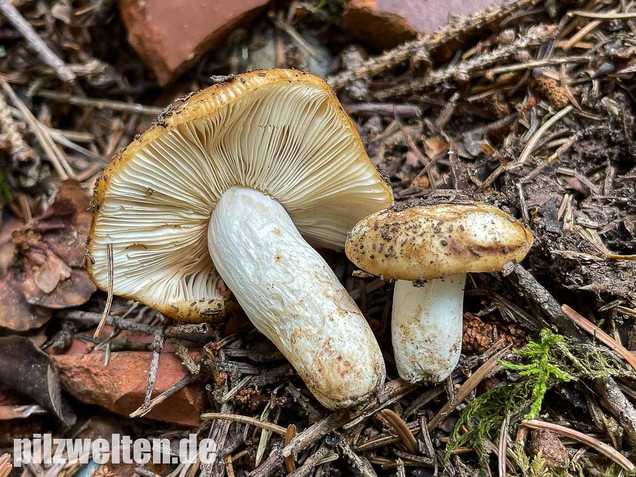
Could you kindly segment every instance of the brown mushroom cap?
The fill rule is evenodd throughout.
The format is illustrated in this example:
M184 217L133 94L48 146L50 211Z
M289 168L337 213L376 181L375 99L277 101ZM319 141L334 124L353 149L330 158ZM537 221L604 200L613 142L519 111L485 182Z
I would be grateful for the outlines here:
M389 209L378 212L363 219L349 232L345 249L348 258L361 269L372 274L401 280L434 279L445 276L473 272L489 272L501 270L504 265L512 260L521 261L531 246L533 238L529 230L518 221L495 207L479 203L467 204L446 204L430 206L417 206L397 211Z
M208 252L208 223L217 202L226 190L236 186L252 188L273 198L284 207L305 239L312 244L335 249L343 249L347 231L361 218L393 203L391 191L370 162L355 127L326 83L318 77L291 70L262 70L241 75L187 97L163 114L155 125L139 137L113 159L96 184L94 202L94 215L87 248L91 260L87 269L101 290L108 287L108 243L113 245L114 293L141 301L174 318L191 321L221 310L224 305L217 287L218 276Z

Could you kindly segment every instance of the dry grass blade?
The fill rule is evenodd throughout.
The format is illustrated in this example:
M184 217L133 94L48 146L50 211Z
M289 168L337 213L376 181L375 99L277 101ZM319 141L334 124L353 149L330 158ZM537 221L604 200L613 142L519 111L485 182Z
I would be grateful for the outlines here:
M431 431L437 427L453 410L457 405L467 397L470 393L486 376L497 364L497 360L503 356L511 346L508 346L495 354L475 371L464 383L457 392L456 399L452 402L447 402L428 424L429 431Z
M228 472L228 477L235 477L235 475L232 462L233 462L233 460L232 456L228 454L225 459L226 468L227 474Z
M604 243L597 231L581 227L576 228L583 239L589 242L601 253L607 258L614 260L636 260L636 254L624 255L614 253L607 248Z
M48 131L41 124L21 100L6 81L0 78L0 84L12 103L17 107L33 133L52 164L61 180L65 180L76 175L68 163L64 155L55 144Z
M106 304L103 313L102 317L94 334L92 338L98 339L102 329L108 317L112 305L113 297L114 266L113 251L113 246L110 242L107 246L108 268L108 294Z
M506 464L506 459L508 443L508 431L510 420L510 415L507 415L501 427L499 436L498 457L498 471L500 477L506 477L507 473Z
M397 414L391 410L387 409L383 409L380 413L384 419L388 422L391 427L395 432L403 445L411 454L419 454L419 447L417 441L404 420Z
M555 434L570 438L576 441L590 446L616 463L629 473L636 468L632 463L615 449L608 445L596 439L581 432L562 426L555 424L537 420L524 420L520 425L535 429L552 431Z
M233 414L217 413L203 413L201 416L201 420L221 419L253 425L260 428L265 429L283 436L286 436L287 432L287 428L272 423L261 421L252 417Z
M296 426L294 424L290 424L287 428L284 441L286 447L297 434ZM290 454L290 456L285 457L285 464L286 472L291 473L296 470L296 466L294 456Z
M547 159L543 161L537 166L527 175L520 180L520 184L524 184L534 179L538 175L547 167L552 164L566 152L579 138L579 134L574 134L552 154Z
M636 357L628 350L597 326L591 322L567 305L563 305L562 308L563 313L581 328L599 340L618 354L636 370Z
M540 127L530 139L515 164L523 164L532 152L540 139L550 128L569 113L574 107L573 105L568 105L553 116Z

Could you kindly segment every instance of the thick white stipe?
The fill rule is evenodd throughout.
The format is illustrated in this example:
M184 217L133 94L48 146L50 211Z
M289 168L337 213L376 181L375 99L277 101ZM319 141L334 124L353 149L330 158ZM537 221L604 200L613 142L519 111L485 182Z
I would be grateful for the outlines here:
M302 237L285 209L271 197L250 188L234 187L224 192L212 214L208 230L208 244L211 257L217 269L256 328L272 341L295 368L310 390L322 404L329 408L342 408L366 401L385 380L385 368L380 349L365 318L326 262Z
M462 309L466 274L459 274L440 279L432 279L420 287L415 287L411 281L398 280L395 284L392 317L392 342L397 369L400 377L410 382L426 381L438 382L447 378L456 366L461 353L462 335Z

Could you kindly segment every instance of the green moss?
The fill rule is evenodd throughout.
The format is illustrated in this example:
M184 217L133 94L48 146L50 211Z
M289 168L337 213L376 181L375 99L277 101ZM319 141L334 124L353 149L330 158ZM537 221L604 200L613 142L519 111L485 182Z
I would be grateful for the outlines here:
M542 455L541 451L531 459L525 452L522 444L515 442L511 442L508 448L508 455L518 470L518 475L526 477L551 477L555 475L562 475L552 471L546 466L546 462ZM568 476L567 471L563 475Z
M558 364L551 362L551 356L552 350L559 347L563 340L562 336L554 334L549 329L543 329L540 334L540 343L530 342L523 348L519 350L515 350L515 353L528 361L524 364L517 364L505 361L499 361L501 365L510 370L518 372L520 376L527 378L527 381L533 382L532 389L532 403L529 411L524 417L528 419L534 419L540 412L543 399L548 388L548 382L552 379L565 382L571 381L574 378L564 370L559 368Z
M584 378L611 376L636 378L636 373L598 346L576 343L545 328L540 334L538 342L530 342L523 348L514 352L521 358L521 364L501 360L500 364L507 369L518 373L520 380L490 389L473 400L462 412L447 445L446 460L456 448L463 446L475 447L479 449L484 463L488 456L483 443L485 438L496 443L498 434L506 416L510 416L511 425L518 423L522 417L533 418L539 414L546 392L557 384ZM464 426L469 431L461 433Z

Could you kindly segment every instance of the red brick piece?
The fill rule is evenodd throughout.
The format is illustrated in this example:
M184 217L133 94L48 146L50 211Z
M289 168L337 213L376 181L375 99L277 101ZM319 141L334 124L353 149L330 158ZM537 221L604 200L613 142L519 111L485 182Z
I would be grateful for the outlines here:
M83 354L81 349L86 350L86 346L76 340L70 350L65 354L51 356L60 372L60 379L66 390L79 400L91 404L96 404L118 414L127 415L137 409L143 402L148 380L148 373L152 357L152 352L142 352L124 351L111 353L108 365L104 367L104 352L94 351L88 354ZM203 406L203 389L198 385L191 385L182 389L162 403L158 405L144 417L152 419L188 427L198 426ZM180 360L174 353L162 353L156 380L152 396L154 397L168 389L186 376L187 372Z
M204 53L210 49L219 46L233 29L249 21L270 1L268 0L120 0L119 5L122 18L128 33L128 40L148 66L154 71L160 84L164 85L194 62Z

